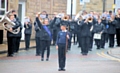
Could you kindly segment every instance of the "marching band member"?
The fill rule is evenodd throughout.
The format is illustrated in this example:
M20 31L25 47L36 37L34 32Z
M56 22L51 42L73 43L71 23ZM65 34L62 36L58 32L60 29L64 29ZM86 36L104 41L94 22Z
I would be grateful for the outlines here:
M35 34L36 47L36 56L40 56L41 54L42 49L40 48L42 48L41 45L42 47L41 43L41 39L40 41L41 37L40 39L41 28L38 27L38 24L36 20L35 19L34 25L36 33ZM38 17L40 22L43 23L43 21L41 17L40 16L40 12L38 12L39 17Z
M101 45L102 39L102 35L104 31L105 27L104 28L104 24L101 23L101 19L99 17L97 21L98 21L93 27L93 29L94 37L96 33L100 35L101 38L100 39L98 38L94 38L97 46L97 49L99 49L103 47L102 43Z
M41 57L41 61L44 61L44 53L47 48L47 54L46 61L50 60L49 59L50 53L50 46L52 38L52 35L51 28L55 21L55 18L49 25L49 19L47 18L43 19L43 23L40 22L39 18L39 14L37 14L36 17L36 22L37 22L39 27L41 30L40 37L41 43L42 47L41 45L42 50L41 54L42 53Z
M10 30L11 32L7 31L7 35L8 49L8 55L6 56L11 57L13 57L14 53L14 52L16 49L16 45L19 45L17 44L16 43L16 35L18 34L15 34L11 33L13 30L19 28L17 27L21 27L20 26L19 22L15 19L14 14L10 13L8 16L8 17L11 21L12 23L13 21L16 25L15 26L10 28Z
M92 25L89 21L88 18L90 17L85 18L87 19L82 20L80 27L81 25L81 51L82 55L87 55L88 53L90 42L91 33L90 30Z
M14 43L16 43L15 47L16 47L14 50L14 51L16 54L19 50L20 42L22 34L22 24L17 16L17 14L15 10L12 10L12 14L14 15L15 19L19 24L20 26L19 25L20 29L20 31L17 35L16 33L16 42Z
M108 27L109 27L108 23L107 16L106 12L104 12L101 17L102 23L104 24L105 28L104 32L103 35L104 33L104 37L105 39L104 44L108 42Z
M114 47L114 40L116 32L116 27L117 21L115 20L115 16L113 15L111 15L111 17L109 21L108 20L109 29L108 27L109 40L109 47L112 48Z
M31 17L26 17L25 20L24 24L25 32L24 30L25 38L25 50L29 50L30 41L32 29L32 22L30 18Z
M117 42L117 46L120 47L120 9L119 7L117 11L118 13L115 18L117 22L116 29L116 34Z

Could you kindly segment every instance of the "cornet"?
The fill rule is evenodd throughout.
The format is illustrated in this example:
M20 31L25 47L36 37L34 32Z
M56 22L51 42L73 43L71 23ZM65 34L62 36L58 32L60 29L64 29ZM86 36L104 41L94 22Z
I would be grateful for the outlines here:
M93 18L89 17L88 20L88 22L92 22L93 20Z

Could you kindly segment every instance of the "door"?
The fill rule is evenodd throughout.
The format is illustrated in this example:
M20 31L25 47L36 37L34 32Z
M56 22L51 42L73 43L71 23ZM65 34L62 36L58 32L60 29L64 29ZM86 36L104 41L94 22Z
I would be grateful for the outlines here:
M22 36L21 40L24 40L24 23L25 11L25 2L23 1L19 1L18 16L21 22L23 27L22 32Z

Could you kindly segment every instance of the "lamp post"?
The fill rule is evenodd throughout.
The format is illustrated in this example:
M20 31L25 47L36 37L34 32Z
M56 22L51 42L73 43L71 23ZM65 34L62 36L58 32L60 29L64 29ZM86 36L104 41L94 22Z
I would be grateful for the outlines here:
M116 0L114 0L114 5L117 5L116 4ZM114 6L114 10L113 10L115 13L115 6Z
M105 12L106 6L106 0L103 0L103 12Z
M71 18L72 20L72 16L73 6L73 0L71 0Z

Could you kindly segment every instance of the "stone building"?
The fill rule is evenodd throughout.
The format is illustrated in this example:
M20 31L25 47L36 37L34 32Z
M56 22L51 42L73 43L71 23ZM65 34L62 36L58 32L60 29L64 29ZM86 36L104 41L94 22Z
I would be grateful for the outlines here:
M18 13L19 18L21 21L23 25L24 21L24 17L26 16L30 16L33 22L34 22L35 16L37 12L39 12L46 11L49 15L50 17L53 13L54 12L59 12L63 11L66 12L67 2L66 0L0 0L0 17L2 17L6 11L8 11L12 9L15 9ZM1 23L0 26L0 32L1 30L0 35L4 34L3 35L3 41L6 41L6 32L3 28ZM31 39L34 39L35 37L34 25L33 24L33 29ZM22 34L22 38L24 41L24 30L23 28ZM0 38L2 38L1 36Z
M78 12L83 9L84 9L89 12L90 11L96 11L102 13L103 12L103 8L106 8L105 9L106 11L113 10L112 7L113 3L114 5L114 0L89 0L91 2L86 2L85 5L86 6L80 5L80 0L77 0L76 4L77 2L76 6L77 4L76 8L77 6L76 11L77 12ZM105 1L105 3L103 2ZM105 6L103 5L105 4ZM104 6L104 7L103 7L103 6Z
M0 0L0 17L2 17L6 11L13 9L16 9L14 10L18 11L18 15L20 20L21 20L22 24L24 23L24 17L26 16L30 16L33 22L35 17L36 12L37 12L41 11L39 12L46 11L49 15L50 17L52 13L53 15L53 12L59 12L63 11L67 13L68 14L72 13L71 12L71 0ZM90 10L95 11L102 12L103 10L103 2L104 0L88 0L91 2L86 3L85 8L86 11L92 11ZM80 0L73 0L73 15L74 15L79 12L82 8L82 5L80 5ZM105 10L112 10L112 5L114 4L114 0L105 0L106 1L105 4ZM6 32L3 28L1 23L0 25L0 38L2 38L2 31L3 33L3 41L6 41ZM33 25L32 37L30 38L34 39L35 35L34 27ZM24 39L24 28L22 32L23 33L22 35L22 39Z

